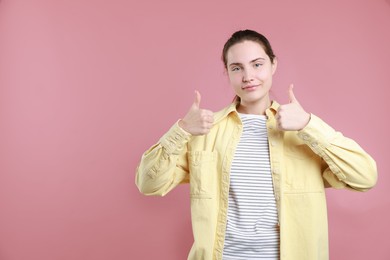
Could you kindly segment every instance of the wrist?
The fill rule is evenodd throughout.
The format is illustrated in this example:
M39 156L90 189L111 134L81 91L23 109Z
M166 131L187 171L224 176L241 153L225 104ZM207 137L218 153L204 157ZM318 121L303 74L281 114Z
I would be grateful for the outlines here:
M181 119L179 119L178 124L179 127L186 132L189 133L189 131L187 130L185 122Z
M306 112L306 115L305 120L303 126L300 130L301 130L306 127L309 123L311 118L311 114Z

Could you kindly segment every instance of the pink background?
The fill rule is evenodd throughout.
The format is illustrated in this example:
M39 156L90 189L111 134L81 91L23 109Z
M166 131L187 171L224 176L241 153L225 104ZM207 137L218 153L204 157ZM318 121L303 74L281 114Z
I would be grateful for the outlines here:
M216 111L228 104L233 96L220 57L224 42L235 30L250 28L263 33L269 38L279 59L279 68L274 78L273 95L281 103L287 102L287 87L293 81L296 96L306 110L317 114L334 127L355 140L377 160L380 182L368 193L328 190L331 259L390 259L389 233L390 229L389 147L390 29L390 0L277 1L261 0L226 1L131 1L125 0L101 1L0 0L0 260L30 260L185 259L192 243L188 186L180 186L164 198L142 196L134 184L135 169L142 153L155 142L175 121L186 113L193 100L195 88L202 93L201 107Z

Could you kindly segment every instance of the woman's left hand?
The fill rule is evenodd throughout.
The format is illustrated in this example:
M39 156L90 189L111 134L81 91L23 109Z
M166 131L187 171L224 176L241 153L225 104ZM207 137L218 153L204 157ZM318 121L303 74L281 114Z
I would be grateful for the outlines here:
M289 96L290 104L280 105L276 115L277 124L278 128L284 131L292 131L296 130L298 131L302 129L307 125L310 120L310 114L305 111L297 100L293 92L293 84L291 84L289 88Z

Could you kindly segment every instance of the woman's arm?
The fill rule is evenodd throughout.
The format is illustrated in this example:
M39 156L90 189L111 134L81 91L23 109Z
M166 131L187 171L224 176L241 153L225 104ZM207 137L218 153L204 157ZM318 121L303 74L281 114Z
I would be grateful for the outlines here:
M195 90L195 99L189 110L183 119L178 121L160 140L160 142L155 145L143 154L140 164L137 168L136 175L136 184L140 191L146 195L158 195L163 196L166 194L180 183L189 182L189 175L187 152L187 144L191 136L203 135L208 133L213 125L214 120L212 111L200 108L201 94Z
M365 152L356 142L351 139L346 137L341 133L336 131L330 126L316 116L312 114L309 123L303 129L298 132L298 136L318 155L323 159L323 177L327 185L336 188L347 188L359 191L366 191L373 187L377 181L377 171L376 164L372 157Z
M179 184L189 182L188 174L187 145L191 135L179 127L177 122L160 140L158 143L153 146L143 154L140 163L137 168L136 173L136 184L140 191L142 193L146 195L155 195L164 196L175 187Z

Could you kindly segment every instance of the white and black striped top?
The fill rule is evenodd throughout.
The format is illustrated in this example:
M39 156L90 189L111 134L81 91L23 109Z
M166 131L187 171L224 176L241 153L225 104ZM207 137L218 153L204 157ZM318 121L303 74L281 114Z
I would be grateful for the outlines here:
M223 254L223 260L254 259L279 259L279 235L278 220L276 204L273 188L270 163L266 122L266 116L262 115L239 114L243 124L243 132L237 147L231 166L230 181L229 200L227 224Z

